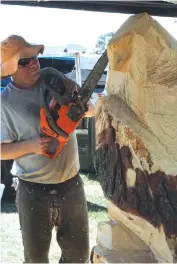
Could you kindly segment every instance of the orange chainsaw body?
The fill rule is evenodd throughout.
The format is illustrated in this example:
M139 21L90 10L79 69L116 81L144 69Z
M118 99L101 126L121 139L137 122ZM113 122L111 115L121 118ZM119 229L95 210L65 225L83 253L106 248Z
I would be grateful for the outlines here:
M67 88L63 78L57 74L52 71L48 70L44 76L43 81L45 85L43 100L44 98L44 104L40 111L40 127L43 134L55 139L58 146L55 153L50 153L50 145L47 153L43 154L50 158L55 158L62 150L64 146L70 138L71 135L78 125L84 116L88 109L87 105L90 98L99 80L104 72L107 65L108 61L107 51L105 50L101 57L98 60L90 73L81 88L73 92L71 97L67 92ZM51 104L48 104L49 100L49 94L52 99Z
M58 142L58 147L55 153L54 154L46 153L44 154L48 157L51 158L51 159L56 157L62 150L67 141L69 140L72 133L76 128L79 124L84 115L83 116L79 121L75 122L71 120L68 116L68 114L69 110L73 103L69 103L68 105L62 105L58 111L58 119L55 121L58 127L68 134L67 138L60 135L59 135L54 131L51 129L46 116L45 109L42 107L40 110L40 127L43 133L48 136L55 138ZM55 107L56 101L57 100L54 100L52 105L50 108L51 112L54 107Z

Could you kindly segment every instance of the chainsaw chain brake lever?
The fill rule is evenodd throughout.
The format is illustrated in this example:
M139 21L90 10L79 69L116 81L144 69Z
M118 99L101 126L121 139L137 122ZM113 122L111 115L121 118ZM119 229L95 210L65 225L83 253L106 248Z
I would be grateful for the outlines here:
M68 96L67 93L67 89L61 77L58 75L52 72L48 72L44 75L44 79L43 80L46 85L45 89L47 89L48 90L50 95L55 98L58 103L62 105L65 104L66 104L71 100L71 96Z
M44 79L43 79L45 84L54 92L58 94L60 94L60 96L64 95L66 92L66 87L63 82L62 79L62 77L60 77L56 74L49 72L48 72L44 75Z

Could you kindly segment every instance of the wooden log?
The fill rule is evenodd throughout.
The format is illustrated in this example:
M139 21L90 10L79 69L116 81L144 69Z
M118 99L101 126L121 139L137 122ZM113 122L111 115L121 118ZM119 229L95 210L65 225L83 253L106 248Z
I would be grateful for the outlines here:
M109 217L111 220L115 220L119 223L123 224L141 239L150 249L153 253L156 259L159 263L172 263L173 261L173 256L168 244L166 240L166 236L164 232L162 225L158 228L154 226L140 216L134 215L131 213L126 212L120 209L111 202L109 200L108 207L108 213Z
M157 263L157 262L154 258L153 254L151 253L147 254L147 252L142 250L123 249L115 250L110 250L106 248L100 246L96 246L93 250L91 257L91 263Z
M162 259L166 262L173 262L172 254L176 258L177 241L176 243L177 227L177 178L166 174L160 171L153 173L149 173L141 168L134 168L133 164L136 164L136 159L133 155L130 148L127 146L120 146L117 142L112 142L115 137L115 131L112 127L105 129L101 137L105 134L101 142L105 144L96 149L96 153L95 166L105 197L112 202L123 211L128 213L127 219L131 219L135 216L144 221L144 226L149 225L153 228L146 228L147 236L150 236L151 232L155 229L154 233L159 234L159 241L162 235L168 243L166 251L170 248L172 253L168 253L168 258L158 255L158 259ZM161 244L154 242L160 248Z
M111 220L109 221L101 222L98 224L97 245L101 246L110 250L131 249L134 250L142 250L147 252L147 254L151 251L148 245L134 232L129 228L121 222L116 220L116 221ZM110 206L109 209L110 211Z
M130 18L113 37L108 45L109 68L107 86L107 96L98 101L96 113L96 148L95 167L105 196L118 210L116 219L123 223L127 221L127 225L149 246L160 262L168 262L177 261L177 137L177 53L174 47L177 43L159 24L146 14L140 14ZM137 231L139 224L142 228L141 232ZM164 250L164 254L160 249L161 245ZM140 234L144 229L144 235Z

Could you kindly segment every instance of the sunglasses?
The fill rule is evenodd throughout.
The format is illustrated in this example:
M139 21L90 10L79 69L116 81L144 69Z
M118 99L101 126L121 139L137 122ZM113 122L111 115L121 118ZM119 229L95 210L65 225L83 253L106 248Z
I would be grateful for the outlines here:
M28 65L29 65L29 64L32 60L37 59L37 56L33 56L35 57L27 58L23 58L18 61L18 65L24 67Z

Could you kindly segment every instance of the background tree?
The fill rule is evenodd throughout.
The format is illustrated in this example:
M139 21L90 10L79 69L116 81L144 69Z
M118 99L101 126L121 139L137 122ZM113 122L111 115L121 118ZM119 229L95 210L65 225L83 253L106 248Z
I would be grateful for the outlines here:
M114 32L108 32L110 33L103 34L99 36L96 42L96 50L101 51L99 52L103 52L105 49L108 43L112 36L113 36Z

